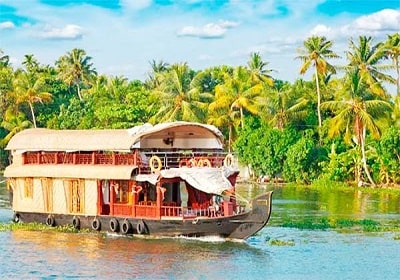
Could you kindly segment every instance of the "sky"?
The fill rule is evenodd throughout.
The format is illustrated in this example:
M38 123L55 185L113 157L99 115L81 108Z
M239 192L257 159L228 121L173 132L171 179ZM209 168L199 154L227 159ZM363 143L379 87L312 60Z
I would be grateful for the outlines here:
M344 63L345 52L348 48L350 39L357 40L359 35L373 36L375 44L400 30L400 0L143 0L0 0L0 48L4 54L10 56L10 61L14 67L20 67L25 55L32 53L41 64L54 65L55 61L74 48L84 49L92 59L93 65L98 73L113 76L123 76L131 80L138 79L144 81L152 69L149 63L153 60L172 64L186 62L193 70L203 70L209 67L221 65L237 66L247 64L251 53L258 52L264 61L268 62L267 68L273 70L272 76L289 82L302 77L299 73L301 61L295 58L304 40L313 35L323 36L334 42L332 49L342 57L342 61L330 61L334 64Z

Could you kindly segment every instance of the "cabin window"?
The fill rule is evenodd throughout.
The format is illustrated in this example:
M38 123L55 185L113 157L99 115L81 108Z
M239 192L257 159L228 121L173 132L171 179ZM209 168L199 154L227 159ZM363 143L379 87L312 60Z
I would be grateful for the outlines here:
M82 180L71 180L70 182L69 180L70 196L70 212L75 213L83 213L84 207L84 181Z
M42 188L43 192L44 204L45 211L49 212L53 212L53 187L52 189L53 182L51 178L42 178L41 180Z
M24 183L24 198L33 198L33 178L25 178Z
M114 180L116 181L112 181L111 185L114 190L115 194L115 202L118 203L125 204L129 202L131 191L130 192L129 182L126 180Z

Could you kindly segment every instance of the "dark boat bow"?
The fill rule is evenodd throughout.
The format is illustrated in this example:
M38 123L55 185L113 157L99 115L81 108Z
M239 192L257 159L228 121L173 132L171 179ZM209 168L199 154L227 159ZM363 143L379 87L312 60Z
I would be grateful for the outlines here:
M261 230L267 223L269 219L271 214L272 204L272 195L273 191L269 191L254 198L251 202L251 211L245 216L240 219L231 219L230 222L233 223L240 223L240 226L235 229L228 237L234 239L245 239Z

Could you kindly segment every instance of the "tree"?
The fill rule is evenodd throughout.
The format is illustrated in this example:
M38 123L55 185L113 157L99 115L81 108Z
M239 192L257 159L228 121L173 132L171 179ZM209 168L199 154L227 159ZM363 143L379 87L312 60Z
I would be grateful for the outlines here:
M66 82L70 86L76 86L79 99L82 101L81 88L87 86L95 75L98 75L94 68L92 68L93 64L90 62L92 58L86 55L86 53L83 49L74 49L63 56L58 60L56 62L57 70L59 78Z
M397 96L400 96L400 67L399 63L400 53L400 33L396 33L392 35L388 35L387 42L386 40L384 48L385 46L386 57L392 59L394 67L395 67L396 74L396 78Z
M274 80L270 74L273 71L269 69L264 68L268 65L268 62L264 62L261 57L262 56L258 53L252 53L250 57L250 59L247 64L249 68L252 82L257 83L261 82L266 84L272 87L274 83Z
M46 85L44 77L42 75L38 75L24 71L20 71L15 77L13 83L13 91L9 93L17 105L27 103L29 107L32 118L32 121L35 128L37 127L35 114L34 109L34 104L38 102L42 103L51 101L52 97L50 93L46 91Z
M360 36L359 39L358 46L351 38L350 43L350 51L347 52L347 58L349 62L347 68L349 71L358 70L361 80L367 84L370 88L372 93L382 96L386 93L382 85L383 81L395 83L395 80L389 75L382 72L394 67L380 63L385 55L385 48L382 42L372 46L372 37Z
M320 128L322 126L321 105L321 95L320 91L319 78L321 75L325 75L329 72L335 74L336 72L335 67L328 63L327 59L335 58L339 58L339 56L331 50L333 42L326 39L326 37L320 36L312 36L303 42L304 48L297 50L301 54L295 58L302 60L303 63L300 69L300 74L305 74L310 67L310 66L314 66L314 74L317 91L317 106L318 124Z
M9 57L8 55L4 55L4 53L2 49L0 49L0 68L3 67L7 67L9 64Z
M346 77L345 85L342 99L324 102L321 107L334 111L335 115L331 120L331 124L328 136L333 137L344 131L345 132L344 139L348 144L352 139L356 145L360 147L363 168L368 179L372 185L375 185L368 169L365 148L366 132L369 131L375 138L379 138L380 132L377 123L378 118L385 116L391 109L390 103L375 98L370 89L363 81L361 72L357 69L348 73ZM357 183L361 183L361 178L356 178Z
M160 108L156 114L149 120L154 123L158 122L175 121L181 120L184 121L192 121L199 122L205 119L205 113L208 105L202 101L202 93L196 83L196 73L190 69L187 63L173 64L168 70L163 72L159 77L159 85L151 92L158 97L160 101Z

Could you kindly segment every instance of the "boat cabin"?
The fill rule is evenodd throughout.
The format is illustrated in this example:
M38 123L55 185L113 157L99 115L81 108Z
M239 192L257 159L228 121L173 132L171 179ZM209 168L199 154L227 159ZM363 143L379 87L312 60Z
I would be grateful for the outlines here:
M38 128L24 130L13 137L6 148L11 151L12 164L6 168L4 176L8 177L9 187L13 194L12 206L15 213L36 214L44 214L46 219L57 215L57 219L83 217L107 217L153 219L184 219L196 217L204 217L229 216L242 210L233 195L238 172L235 161L231 154L225 153L222 146L223 135L213 126L196 123L182 122L173 122L154 125L147 124L129 129L105 130L54 130ZM45 221L59 224L55 220Z

